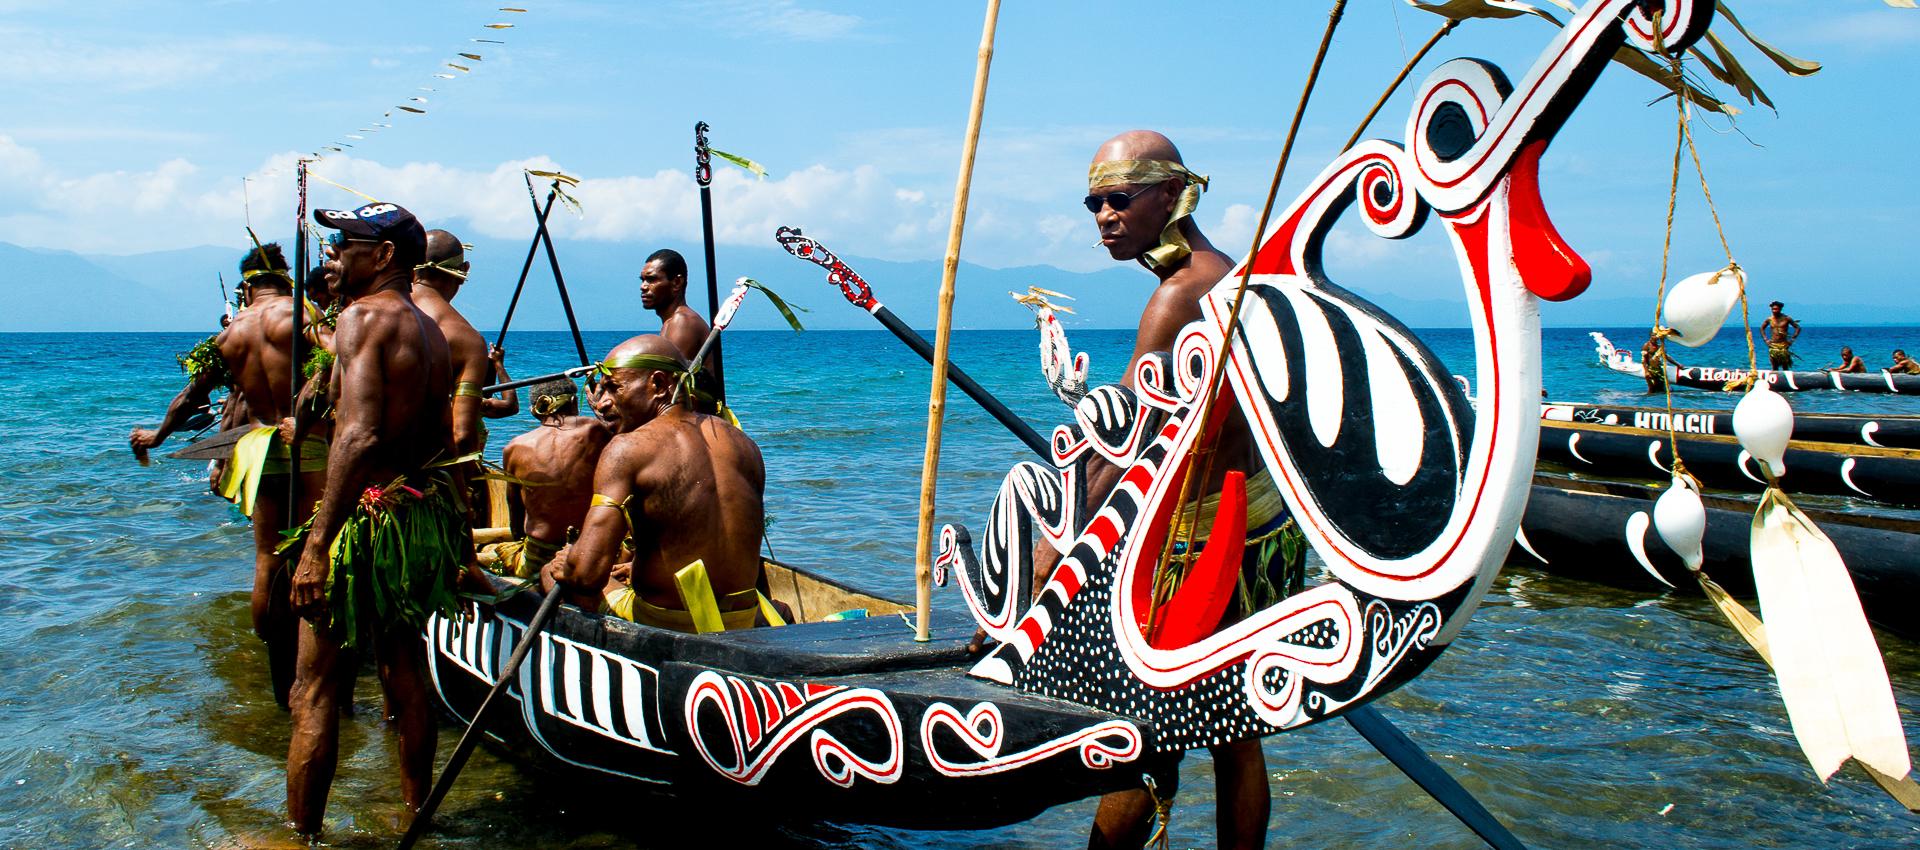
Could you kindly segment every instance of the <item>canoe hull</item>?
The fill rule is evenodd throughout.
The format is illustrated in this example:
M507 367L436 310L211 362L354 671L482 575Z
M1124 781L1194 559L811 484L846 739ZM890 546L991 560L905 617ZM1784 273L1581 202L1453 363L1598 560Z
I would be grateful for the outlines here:
M1895 505L1920 506L1920 451L1794 442L1785 453L1786 474L1780 479L1784 489L1791 493L1864 498ZM1539 459L1572 471L1609 478L1632 478L1663 481L1671 477L1672 451L1667 432L1583 423L1544 421L1539 447ZM1687 470L1708 487L1732 491L1760 493L1767 485L1759 465L1730 437L1680 433L1675 436Z
M485 729L514 758L573 780L701 795L702 800L751 806L756 815L935 829L992 827L1022 821L1051 806L1121 788L1140 788L1143 766L1169 763L1145 724L1066 701L1024 694L965 675L965 646L971 627L959 622L919 645L898 617L886 616L709 635L685 635L567 609L556 616L490 717ZM431 683L447 711L463 723L474 714L532 614L538 599L525 593L496 605L468 601L463 619L432 619L426 630Z
M1732 410L1676 409L1670 412L1662 408L1631 406L1558 403L1542 404L1542 420L1550 421L1616 425L1664 432L1669 428L1681 433L1733 436ZM1795 412L1793 435L1794 440L1894 448L1920 448L1920 417L1908 415L1854 415Z
M1652 501L1660 492L1652 488L1600 482L1573 482L1541 475L1536 480L1523 521L1523 544L1510 551L1509 565L1525 566L1556 574L1630 589L1665 590L1657 574L1682 592L1700 593L1679 555L1670 550L1650 526ZM1920 523L1811 511L1817 523L1841 553L1870 622L1908 640L1920 639L1920 613L1911 602L1920 596L1920 565L1912 555L1920 541ZM1751 505L1708 496L1704 572L1734 595L1751 596L1754 590L1750 554Z

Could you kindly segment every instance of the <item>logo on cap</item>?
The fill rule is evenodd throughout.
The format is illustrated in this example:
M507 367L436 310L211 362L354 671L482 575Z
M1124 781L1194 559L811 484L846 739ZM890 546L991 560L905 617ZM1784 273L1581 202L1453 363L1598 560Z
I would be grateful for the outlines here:
M357 211L358 215L364 219L370 219L383 214L396 211L400 208L396 205L391 203L381 203L366 206Z
M322 214L330 219L339 220L350 220L355 218L355 214L351 211L331 210L322 210Z

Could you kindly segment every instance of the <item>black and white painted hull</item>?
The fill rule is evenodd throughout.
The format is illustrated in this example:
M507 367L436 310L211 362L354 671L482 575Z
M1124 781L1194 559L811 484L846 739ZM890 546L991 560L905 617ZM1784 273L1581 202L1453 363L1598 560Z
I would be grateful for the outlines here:
M1664 432L1670 428L1680 433L1733 436L1731 410L1674 409L1670 414L1665 408L1555 402L1542 405L1541 417L1544 421L1583 423L1623 426ZM1893 448L1920 449L1920 415L1855 415L1795 412L1793 437L1800 441Z
M1788 493L1864 498L1895 505L1920 505L1920 450L1896 449L1795 441L1789 445L1785 455L1786 474L1779 479ZM1611 425L1543 420L1538 459L1575 472L1603 477L1663 481L1670 478L1673 459L1667 432ZM1687 469L1706 486L1729 491L1760 493L1767 485L1758 463L1730 436L1676 432L1680 455Z
M755 815L936 829L992 827L1026 820L1048 807L1121 788L1140 788L1144 757L1156 743L1152 730L1138 721L1071 702L1017 692L964 674L972 623L950 618L922 645L897 615L700 635L683 634L588 614L567 605L552 620L486 724L491 738L514 757L572 780L701 795L702 801L737 802ZM493 605L468 600L462 620L431 619L426 629L431 682L446 709L464 724L483 699L540 601L529 592Z
M1791 392L1815 390L1841 390L1857 392L1920 395L1920 375L1898 374L1888 372L1850 373L1800 370L1786 371L1760 370L1760 379L1766 381L1776 392ZM1674 386L1717 391L1725 390L1727 383L1747 375L1746 370L1703 367L1670 368L1670 381Z
M1652 501L1663 491L1652 487L1608 482L1580 481L1537 475L1523 520L1520 542L1509 554L1508 564L1624 588L1699 593L1680 556L1668 548L1651 526ZM1853 512L1807 511L1840 552L1871 623L1909 640L1920 640L1920 610L1912 602L1920 596L1920 562L1913 554L1920 545L1920 522ZM1732 594L1749 597L1754 593L1749 540L1754 505L1733 499L1705 495L1707 510L1703 571Z

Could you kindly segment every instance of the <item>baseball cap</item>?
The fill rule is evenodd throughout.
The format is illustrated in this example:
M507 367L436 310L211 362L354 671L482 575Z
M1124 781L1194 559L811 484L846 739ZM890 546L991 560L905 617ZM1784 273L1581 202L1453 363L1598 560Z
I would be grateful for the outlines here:
M358 237L418 246L423 250L426 239L424 228L408 210L395 204L384 202L373 202L350 211L340 210L316 209L313 215L316 223Z

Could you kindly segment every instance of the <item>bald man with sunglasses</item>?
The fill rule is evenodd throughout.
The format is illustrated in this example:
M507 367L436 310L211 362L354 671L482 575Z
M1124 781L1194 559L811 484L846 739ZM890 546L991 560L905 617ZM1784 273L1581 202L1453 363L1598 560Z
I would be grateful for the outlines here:
M1133 386L1132 364L1145 354L1172 351L1181 328L1202 318L1200 300L1234 268L1230 256L1215 248L1190 217L1208 180L1186 168L1174 143L1158 132L1138 130L1117 135L1099 146L1089 169L1089 195L1083 200L1098 229L1102 244L1116 261L1138 262L1158 280L1140 319L1134 348L1121 384ZM1249 739L1211 747L1216 781L1218 846L1222 848L1262 848L1270 809L1268 778L1260 739ZM1153 794L1144 788L1107 794L1098 808L1089 846L1096 848L1138 848L1146 841L1154 809ZM1252 445L1250 429L1237 408L1230 413L1217 444L1210 477L1200 484L1202 496L1217 500L1226 473L1233 469L1247 474L1250 503L1257 487L1271 486ZM1298 565L1256 563L1243 566L1247 585L1260 589L1234 601L1223 623L1234 622L1275 601L1273 586L1290 587L1289 572ZM1088 475L1089 507L1103 503L1124 470L1097 460ZM1035 596L1062 555L1043 543L1036 549ZM1283 528L1284 514L1248 518L1248 529ZM1280 580L1268 579L1277 566ZM1163 793L1174 790L1163 782Z

